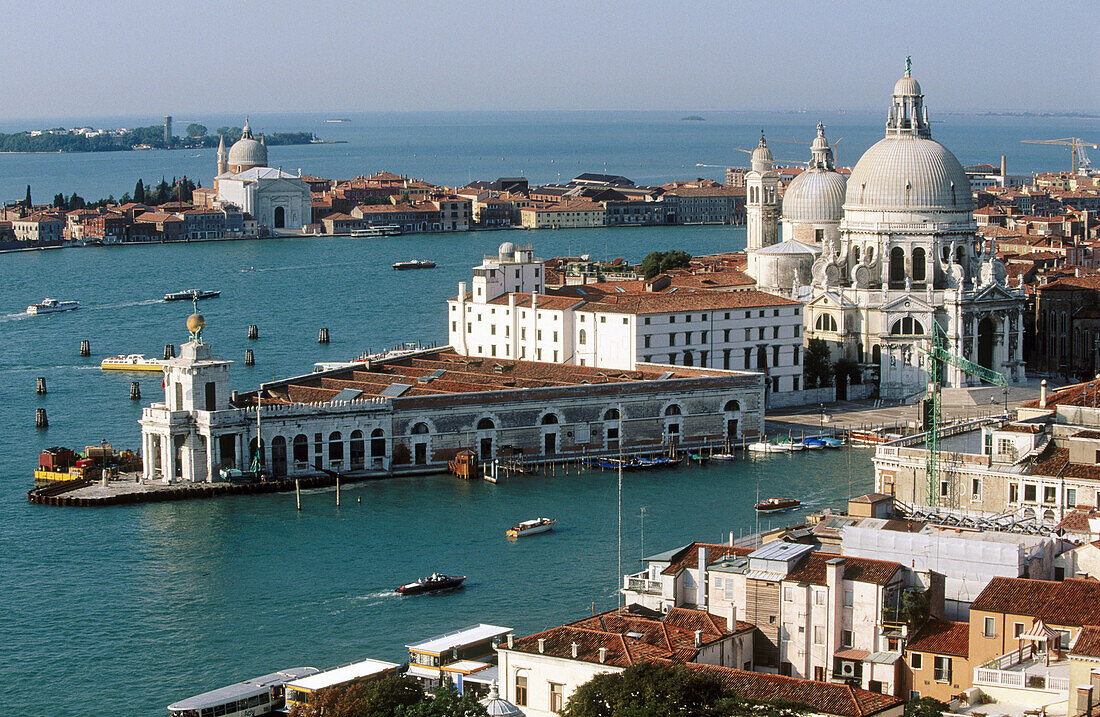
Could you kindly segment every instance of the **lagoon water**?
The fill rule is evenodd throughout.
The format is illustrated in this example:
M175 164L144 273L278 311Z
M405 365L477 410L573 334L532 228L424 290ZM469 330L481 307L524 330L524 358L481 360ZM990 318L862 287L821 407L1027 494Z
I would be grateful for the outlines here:
M168 290L220 288L222 297L201 303L214 353L235 360L230 382L237 389L406 340L445 341L444 303L477 262L503 241L534 242L538 256L581 254L637 260L650 250L680 248L695 254L744 248L741 227L660 227L410 236L380 240L325 238L76 249L0 255L0 412L6 436L0 447L0 591L4 599L0 705L18 715L157 715L173 699L294 664L327 667L368 656L401 661L405 643L481 620L528 633L616 604L616 476L592 472L523 477L494 485L437 476L381 481L349 488L339 509L330 490L307 494L297 514L292 494L81 511L28 505L25 500L36 455L43 447L99 443L138 447L140 406L158 398L160 377L100 373L99 359L118 353L160 354L165 344L185 341L184 320L191 306L157 300ZM349 139L349 144L270 148L272 164L338 178L387 168L449 184L523 173L537 181L566 180L582 170L621 173L646 183L699 175L721 177L721 169L694 168L694 163L735 164L763 125L774 139L811 137L818 115L707 114L708 122L681 122L671 113L544 113L531 115L352 115L348 124L323 124L320 116L253 117L253 126L268 131L315 129L325 139ZM806 511L835 505L871 487L868 453L840 451L780 456L624 478L623 571L636 571L640 555L788 521L789 515L758 520L750 508L756 495L792 494L804 499ZM136 177L211 176L213 151L0 156L0 197L21 198L28 182L38 200L60 191L92 197L131 190ZM1081 135L1080 121L950 116L934 130L965 164L1010 156L1010 172L1058 166L1056 150L1018 143L1022 137ZM824 119L846 165L881 135L881 116L833 115ZM434 570L466 573L469 588L449 596L400 598L389 593L393 586ZM502 533L513 522L542 514L560 519L556 532L510 543ZM78 312L27 318L22 309L47 296L81 301ZM393 272L392 261L428 257L440 265L433 271ZM777 158L802 158L806 147L774 142ZM240 123L237 118L176 118L214 126ZM33 429L37 407L48 409L50 429ZM151 119L96 120L98 126L149 124ZM129 381L140 379L143 401L128 401ZM50 394L35 396L35 377L45 376ZM91 341L92 357L78 357L80 339ZM242 365L246 347L256 351L256 366ZM315 343L322 326L330 328L331 344ZM246 327L257 323L261 338L247 341Z

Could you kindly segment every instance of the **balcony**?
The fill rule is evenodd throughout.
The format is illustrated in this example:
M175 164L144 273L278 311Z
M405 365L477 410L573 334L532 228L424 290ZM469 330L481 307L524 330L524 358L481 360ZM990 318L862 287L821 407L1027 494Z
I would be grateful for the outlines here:
M1017 702L1029 699L1049 699L1050 694L1067 694L1070 686L1069 661L1063 657L1056 654L1047 659L1047 654L1034 650L1030 645L1006 654L974 669L974 685L982 687L983 691L999 700Z
M638 573L624 576L624 592L631 592L639 594L653 595L660 596L662 593L662 581L647 579L648 571L642 571Z

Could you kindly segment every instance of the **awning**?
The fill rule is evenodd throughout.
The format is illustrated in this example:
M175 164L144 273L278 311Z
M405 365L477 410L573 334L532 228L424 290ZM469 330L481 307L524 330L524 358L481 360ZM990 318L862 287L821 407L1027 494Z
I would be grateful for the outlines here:
M1052 642L1056 643L1060 638L1059 633L1048 627L1042 619L1038 619L1033 626L1019 636L1019 639L1040 642Z
M419 678L434 680L439 680L441 677L440 669L411 664L406 673L407 675Z

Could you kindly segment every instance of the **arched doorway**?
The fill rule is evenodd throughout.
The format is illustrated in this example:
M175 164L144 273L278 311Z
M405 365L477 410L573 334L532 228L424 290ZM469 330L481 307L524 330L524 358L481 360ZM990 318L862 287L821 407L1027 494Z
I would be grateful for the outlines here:
M281 206L275 208L274 213L274 228L280 229L285 227L285 208Z
M544 438L544 454L548 455L552 455L556 453L558 448L557 443L559 417L553 413L549 413L542 417L541 424L543 426Z
M386 440L384 431L380 428L376 428L371 432L370 445L370 456L374 465L380 466L386 455Z
M365 443L362 431L357 430L350 433L350 470L363 470L365 466Z
M726 403L724 407L725 420L726 424L726 439L732 443L738 439L738 433L739 421L741 414L741 407L738 401L732 400Z
M493 460L493 433L496 428L495 422L491 419L486 417L479 420L477 424L477 428L479 441L479 452L480 460L485 461Z
M430 436L429 437L430 430L427 424L423 422L419 422L413 426L412 431L414 447L414 465L426 465L428 455Z
M881 347L878 343L872 346L872 362L876 367L881 368Z
M285 476L287 472L287 445L286 438L281 436L276 436L272 441L271 449L272 453L272 471L275 476Z
M338 471L343 468L344 453L344 446L340 432L333 432L329 435L328 444L328 453L330 469Z
M606 442L606 449L614 451L619 450L621 437L620 433L621 421L621 415L618 409L613 408L605 411L603 417Z
M993 365L994 359L994 344L995 324L992 318L987 316L980 320L978 325L977 342L977 362L984 367L995 370Z
M296 471L302 471L307 468L309 459L308 448L308 438L303 434L298 434L293 441L293 459Z

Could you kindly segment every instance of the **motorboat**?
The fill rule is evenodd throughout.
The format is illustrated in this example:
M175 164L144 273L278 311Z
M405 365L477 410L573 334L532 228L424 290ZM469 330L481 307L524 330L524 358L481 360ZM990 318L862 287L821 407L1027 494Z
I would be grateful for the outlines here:
M26 314L33 315L56 313L77 309L79 306L79 302L75 301L57 300L49 298L45 298L41 303L29 305L26 310Z
M284 707L286 683L318 673L318 669L311 667L297 667L283 670L216 689L175 702L166 708L173 717L203 717L216 714L228 717L249 717L271 713Z
M396 236L402 233L400 225L381 225L352 230L351 236L358 238L376 238L386 236Z
M732 453L715 453L710 456L711 459L718 461L732 461L736 458L735 454L731 452Z
M433 573L429 576L421 578L416 581L395 588L395 592L402 595L412 595L455 590L463 586L462 585L467 576L450 576L440 573Z
M110 370L147 371L161 372L167 362L163 360L154 358L148 358L141 354L130 354L106 358L101 361L101 370Z
M555 519L540 517L535 519L524 521L510 528L506 532L506 536L516 538L551 531L557 522Z
M792 442L778 442L758 441L748 445L748 450L753 452L768 453L783 453L803 450L803 444Z
M435 262L428 260L409 260L396 262L391 266L395 270L424 269L435 268L436 266Z
M838 449L843 447L844 441L840 439L829 437L824 437L820 439L823 443L825 448L830 449Z
M216 297L220 295L220 290L196 290L181 291L168 293L164 295L164 301L172 301L197 300Z
M787 511L798 507L802 504L799 500L791 498L769 498L755 504L755 508L757 512L764 513L771 513Z
M802 443L805 449L812 450L820 450L824 448L825 444L823 440L818 438L809 438L803 440Z

